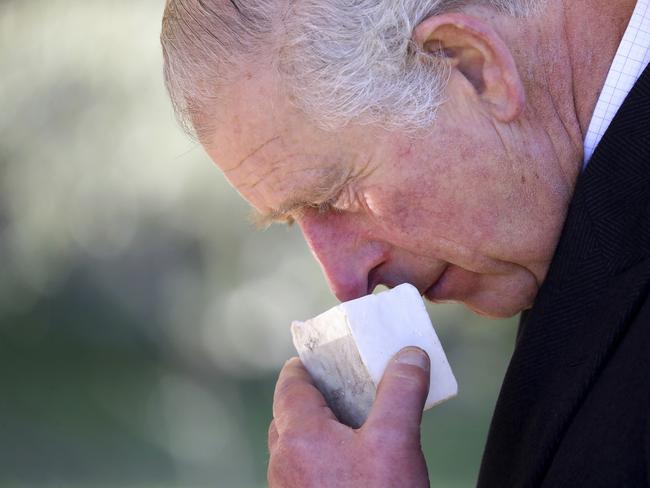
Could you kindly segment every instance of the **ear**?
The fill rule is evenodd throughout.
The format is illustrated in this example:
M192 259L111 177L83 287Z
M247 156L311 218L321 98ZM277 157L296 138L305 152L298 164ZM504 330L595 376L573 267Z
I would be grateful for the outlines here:
M449 13L429 17L422 21L414 30L414 40L421 49L430 52L441 52L450 60L453 71L450 83L460 83L465 85L460 87L462 91L476 97L497 120L506 123L513 121L521 112L525 104L525 92L513 56L503 40L489 24L475 17L461 13ZM455 72L461 75L460 80L454 76Z

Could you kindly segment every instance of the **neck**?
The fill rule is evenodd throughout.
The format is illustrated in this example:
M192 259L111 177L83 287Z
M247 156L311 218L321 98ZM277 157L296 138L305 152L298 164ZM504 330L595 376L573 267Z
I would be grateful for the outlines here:
M538 122L551 144L568 188L572 190L582 167L584 151L584 142L591 118L612 62L635 7L637 0L548 0L543 13L527 22L517 24L517 34L509 37L510 43L518 54L516 60L526 84L530 117Z
M583 142L598 99L615 55L633 12L637 0L565 0L564 5L564 29L573 79L573 93L575 112Z

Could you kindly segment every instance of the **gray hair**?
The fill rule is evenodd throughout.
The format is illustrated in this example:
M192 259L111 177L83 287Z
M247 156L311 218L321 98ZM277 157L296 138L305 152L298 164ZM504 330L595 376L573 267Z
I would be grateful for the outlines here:
M218 101L219 87L235 81L242 65L253 57L271 59L291 100L322 128L332 130L351 122L380 125L388 129L416 130L429 127L434 122L436 110L442 102L447 78L447 65L435 53L422 52L412 41L413 30L425 17L459 9L469 4L485 5L512 16L527 16L542 0L217 0L167 0L161 36L163 50L165 81L178 118L186 129L201 138L210 132L209 121Z

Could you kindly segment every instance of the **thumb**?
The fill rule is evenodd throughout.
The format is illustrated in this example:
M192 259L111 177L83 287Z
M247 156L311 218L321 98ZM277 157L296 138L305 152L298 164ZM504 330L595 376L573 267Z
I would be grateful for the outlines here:
M426 352L416 347L407 347L398 352L389 362L377 390L376 398L364 428L372 429L376 427L382 430L390 429L411 439L419 439L420 425L423 410L429 390L430 368L430 361Z

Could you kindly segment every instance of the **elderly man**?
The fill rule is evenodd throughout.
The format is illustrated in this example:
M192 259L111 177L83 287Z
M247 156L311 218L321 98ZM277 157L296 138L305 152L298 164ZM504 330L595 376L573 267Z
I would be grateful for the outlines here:
M254 207L263 222L297 222L337 297L342 301L368 294L377 284L413 283L430 301L460 301L481 315L508 316L524 311L515 350L494 415L478 483L481 487L650 486L650 68L650 0L168 0L162 32L167 84L178 113L236 189ZM297 359L285 364L274 397L274 420L269 431L269 482L272 487L428 487L427 469L419 445L419 423L428 385L428 359L416 349L406 349L389 365L368 421L357 431L338 423Z

